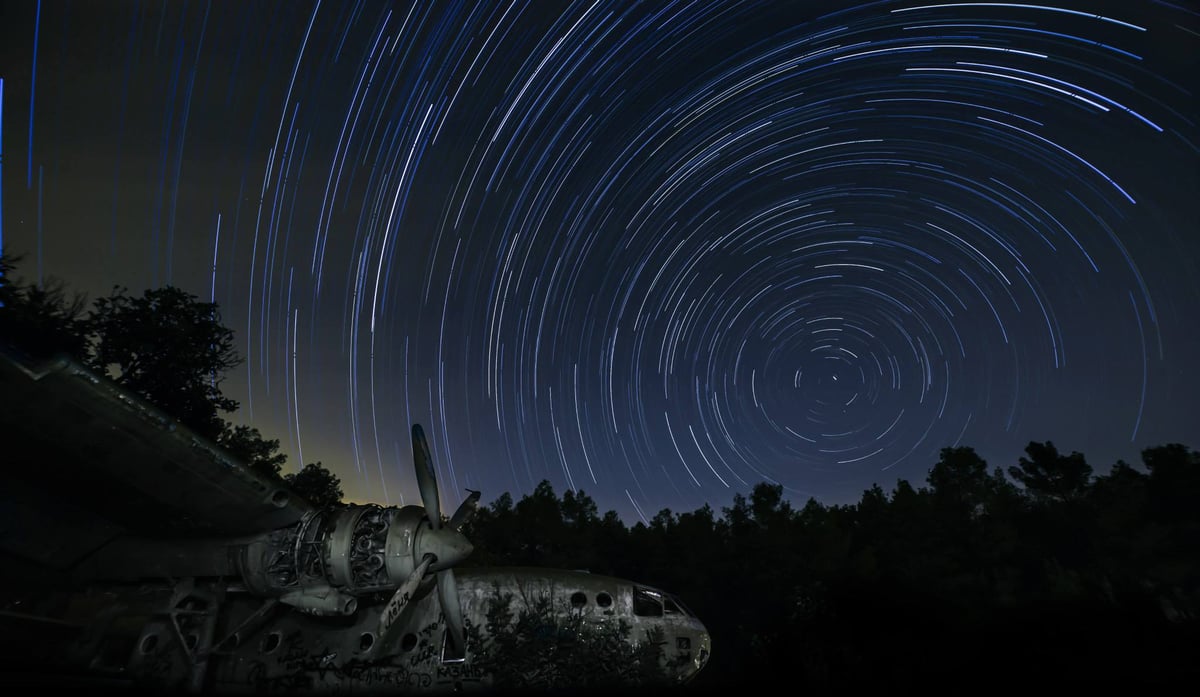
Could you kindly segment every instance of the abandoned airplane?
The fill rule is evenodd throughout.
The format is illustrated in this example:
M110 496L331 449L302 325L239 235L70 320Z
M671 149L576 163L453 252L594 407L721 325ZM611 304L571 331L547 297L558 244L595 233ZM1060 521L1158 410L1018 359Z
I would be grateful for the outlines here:
M689 681L704 667L712 648L705 625L678 598L658 588L586 572L536 568L455 568L473 549L460 530L474 512L479 494L474 492L447 520L441 514L438 487L422 427L412 427L413 458L423 506L348 505L317 510L130 393L67 357L36 364L0 353L0 436L8 477L0 496L0 553L5 569L0 619L5 673L52 685L123 685L205 692L432 692L511 687L629 684L662 679L666 685ZM522 645L513 637L519 624L541 642ZM573 650L595 660L562 663Z

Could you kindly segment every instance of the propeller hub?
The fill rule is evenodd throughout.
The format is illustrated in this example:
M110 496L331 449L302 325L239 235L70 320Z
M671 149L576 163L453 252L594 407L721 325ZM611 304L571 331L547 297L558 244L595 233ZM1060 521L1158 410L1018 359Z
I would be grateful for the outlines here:
M438 571L449 568L457 564L470 555L473 550L473 546L462 533L447 527L436 529L425 526L422 530L416 546L416 558L421 559L427 554L432 554L436 559L430 567L430 571Z

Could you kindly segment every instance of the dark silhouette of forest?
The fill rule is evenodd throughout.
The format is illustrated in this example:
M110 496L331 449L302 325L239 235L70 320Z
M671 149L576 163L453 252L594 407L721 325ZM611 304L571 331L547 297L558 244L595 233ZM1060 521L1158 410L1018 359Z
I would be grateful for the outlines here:
M1144 450L1140 467L1121 462L1105 475L1094 476L1081 453L1063 454L1047 442L1031 444L1008 474L988 466L971 447L945 448L920 487L900 479L890 493L875 485L855 504L826 506L812 499L797 509L782 497L782 487L761 483L717 513L707 506L691 512L662 511L649 522L626 527L614 511L599 516L595 503L584 491L556 494L547 481L516 503L507 493L479 512L466 532L477 548L467 565L526 564L583 569L642 581L677 593L702 618L713 637L713 659L696 680L696 688L767 685L783 679L802 691L833 692L862 688L875 692L910 692L931 686L1028 685L1162 684L1200 675L1195 658L1200 642L1200 454L1176 443Z
M855 504L826 505L812 499L798 508L782 496L782 487L761 483L718 510L661 511L647 524L626 525L613 510L602 514L584 490L557 493L546 480L517 502L507 492L482 508L465 531L476 547L467 565L526 565L583 569L652 584L680 595L706 624L713 638L713 657L690 688L705 691L766 687L805 694L864 690L877 694L946 689L1028 688L1174 684L1200 677L1200 455L1180 443L1147 448L1138 463L1117 462L1098 475L1080 452L1065 453L1049 441L1029 443L1016 463L992 468L970 447L944 448L923 482L897 481L889 491L874 485ZM101 371L115 365L136 391L139 371L163 370L138 359L121 341L169 307L189 330L176 336L170 366L202 379L178 383L169 404L142 384L142 395L234 451L262 471L279 471L278 442L220 420L218 412L231 410L213 378L235 361L231 332L220 327L216 308L171 288L132 299L119 289L84 317L85 303L58 285L36 287L9 281L14 263L6 259L0 269L0 339L36 355L68 350ZM330 505L341 498L316 466L310 472L313 502Z

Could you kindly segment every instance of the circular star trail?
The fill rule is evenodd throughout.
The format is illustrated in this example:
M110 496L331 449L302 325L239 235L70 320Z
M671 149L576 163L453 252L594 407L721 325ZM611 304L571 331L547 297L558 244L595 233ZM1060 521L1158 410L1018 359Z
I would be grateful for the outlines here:
M921 481L943 447L969 444L996 465L1013 464L1026 441L1051 439L1101 468L1146 446L1197 437L1198 378L1200 131L1195 124L1200 22L1196 9L1169 2L1017 3L364 3L128 3L82 7L32 2L12 11L3 71L3 244L27 255L26 275L57 274L97 295L117 282L137 289L171 283L218 303L247 360L223 384L242 409L232 418L280 439L293 467L319 460L342 476L349 499L414 503L408 434L411 422L426 425L448 508L470 487L520 495L545 478L558 489L582 489L630 521L710 503L718 507L762 481L782 485L790 499L851 500L874 482Z

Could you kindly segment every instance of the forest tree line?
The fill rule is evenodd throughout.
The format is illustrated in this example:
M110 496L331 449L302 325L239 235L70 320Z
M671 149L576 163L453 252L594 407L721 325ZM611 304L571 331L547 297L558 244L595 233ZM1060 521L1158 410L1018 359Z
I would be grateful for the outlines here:
M566 567L641 581L678 594L705 623L713 638L713 658L696 683L724 689L785 679L802 691L840 692L858 688L902 693L961 681L963 686L1053 680L1065 685L1125 681L1135 684L1200 677L1196 650L1200 642L1200 454L1177 443L1143 450L1140 466L1121 462L1097 477L1080 452L1062 453L1050 442L1031 442L1015 466L993 469L970 447L944 448L920 487L901 479L889 493L874 485L853 505L825 505L812 499L797 509L783 497L782 486L760 483L717 513L709 505L690 512L661 511L649 522L627 527L613 510L602 515L586 492L566 490L559 497L546 480L517 502L507 493L479 511L465 532L477 547L467 564Z
M890 491L874 485L855 504L826 505L812 499L798 508L784 498L782 487L762 482L717 511L707 505L692 512L661 511L648 522L627 526L614 510L602 514L584 490L556 493L547 480L516 502L507 492L479 510L464 532L476 547L467 565L522 565L583 569L654 585L680 595L706 624L713 638L713 656L695 686L725 689L784 681L789 690L836 693L859 688L906 693L936 685L1067 685L1200 679L1200 453L1178 443L1147 448L1138 463L1118 462L1098 475L1080 452L1063 453L1051 442L1030 442L1015 465L991 468L971 447L944 448L922 483L898 480ZM122 288L88 306L59 283L32 285L13 280L14 260L0 257L0 342L33 357L69 353L222 445L261 472L277 477L285 460L276 441L220 417L238 406L219 392L220 376L240 361L233 349L233 332L220 325L217 307L171 287L131 296ZM334 505L342 498L336 477L316 462L286 479L316 505Z

